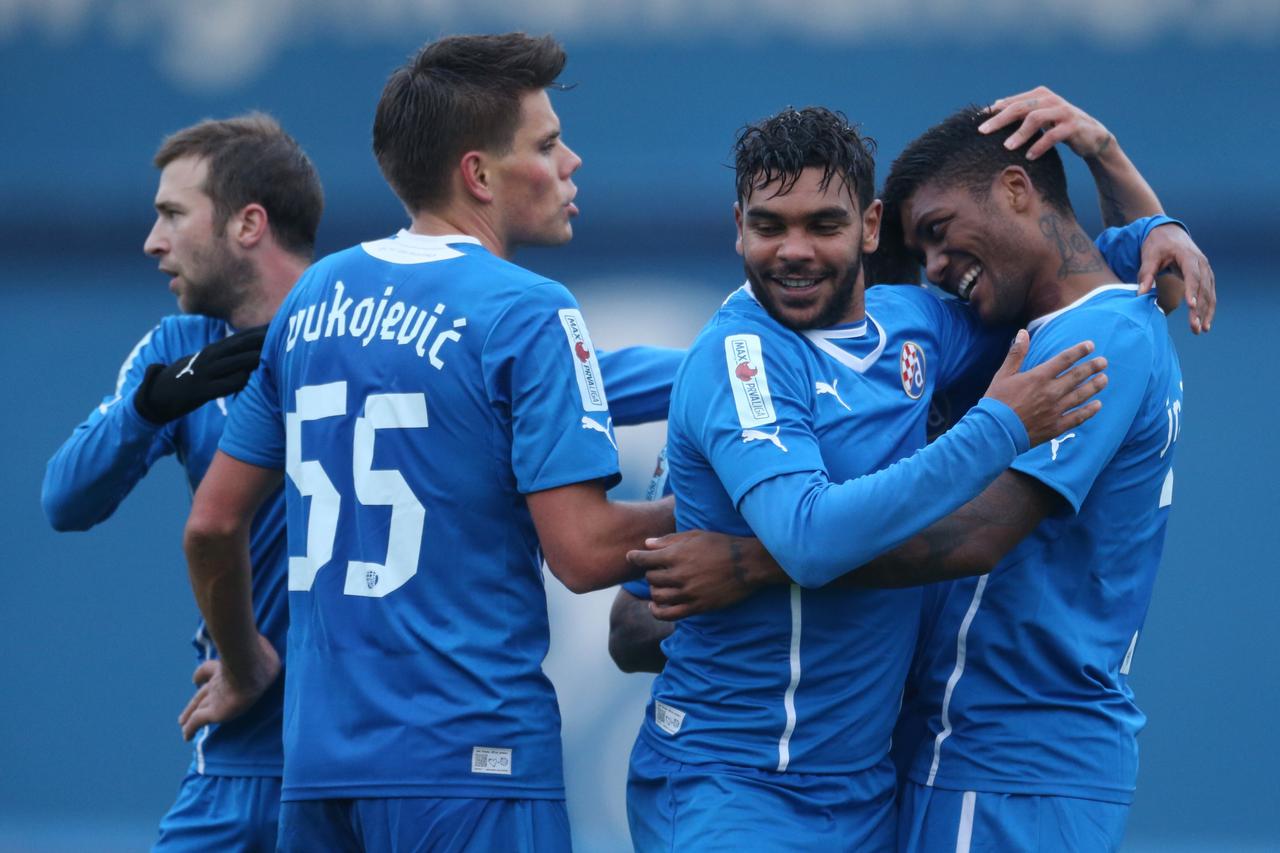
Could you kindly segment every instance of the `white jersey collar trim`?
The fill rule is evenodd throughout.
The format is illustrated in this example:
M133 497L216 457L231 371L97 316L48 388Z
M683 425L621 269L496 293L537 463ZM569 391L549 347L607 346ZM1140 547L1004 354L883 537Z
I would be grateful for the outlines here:
M806 330L799 333L807 339L818 349L847 367L859 373L863 373L873 365L884 351L886 344L886 336L883 328L868 311L863 321L854 325L841 328L826 328ZM854 356L838 346L832 341L865 337L868 329L868 321L873 324L879 335L879 341L875 349L868 355L861 357ZM759 304L759 300L754 293L750 281L746 281L739 290L745 291L747 295Z
M1135 292L1139 289L1137 284L1117 284L1102 285L1088 292L1070 304L1033 320L1027 325L1028 333L1033 334L1046 324L1057 317L1077 308L1096 297L1107 292L1123 290Z

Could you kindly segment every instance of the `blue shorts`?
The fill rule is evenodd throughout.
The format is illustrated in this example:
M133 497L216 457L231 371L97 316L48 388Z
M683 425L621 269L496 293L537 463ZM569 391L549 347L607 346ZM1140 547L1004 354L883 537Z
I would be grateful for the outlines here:
M627 802L632 842L637 853L723 851L734 853L757 850L809 852L819 850L893 851L896 838L893 765L887 760L872 770L854 774L818 774L780 773L724 764L684 764L668 758L652 749L642 737L638 739L631 756Z
M161 821L153 853L202 853L213 850L241 853L269 853L275 849L282 780L278 777L237 777L213 776L189 773L181 783L176 801Z
M1130 806L1125 804L1062 796L1014 794L947 790L907 781L900 806L899 841L901 851L955 851L959 853L1043 851L1047 853L1102 853L1119 850Z
M502 851L506 853L560 853L572 850L565 800L453 798L373 798L290 801L281 804L278 850L284 853L346 853L414 851L428 850L438 853L470 851Z

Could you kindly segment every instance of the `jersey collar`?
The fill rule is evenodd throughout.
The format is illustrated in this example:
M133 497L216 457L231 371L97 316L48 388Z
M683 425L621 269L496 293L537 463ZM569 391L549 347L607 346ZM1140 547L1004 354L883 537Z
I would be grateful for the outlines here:
M1137 293L1138 285L1134 284L1118 284L1102 285L1088 292L1070 304L1033 320L1027 326L1028 334L1033 334L1046 324L1057 317L1075 309L1098 296L1108 292L1119 291L1129 291Z

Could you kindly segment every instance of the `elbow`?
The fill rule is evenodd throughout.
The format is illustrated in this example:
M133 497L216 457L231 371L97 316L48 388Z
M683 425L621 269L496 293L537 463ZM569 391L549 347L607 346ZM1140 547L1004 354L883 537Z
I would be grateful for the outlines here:
M611 626L608 641L608 650L610 657L621 672L630 674L640 671L638 660L626 638L622 629L616 626Z
M210 546L235 540L245 528L240 519L209 511L203 511L198 504L193 509L184 529L183 538L183 551L189 558L194 554L201 552Z
M59 490L51 489L47 480L42 489L41 500L42 509L47 520L54 530L60 532L83 531L89 529L93 523L74 512L74 506L68 495Z
M780 543L763 543L766 549L794 584L806 589L815 589L823 586L842 573L839 567L822 558L811 553L806 553L801 549L784 548Z
M582 594L594 591L603 587L597 580L591 567L573 560L559 559L553 560L547 556L547 565L550 570L571 593Z

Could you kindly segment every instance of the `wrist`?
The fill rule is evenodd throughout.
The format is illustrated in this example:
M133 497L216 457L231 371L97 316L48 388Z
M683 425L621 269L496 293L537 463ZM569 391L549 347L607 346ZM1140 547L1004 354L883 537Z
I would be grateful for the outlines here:
M735 537L734 542L735 548L738 552L740 564L743 568L742 577L744 584L754 590L767 585L789 584L793 581L782 569L765 548L761 541L755 538Z

